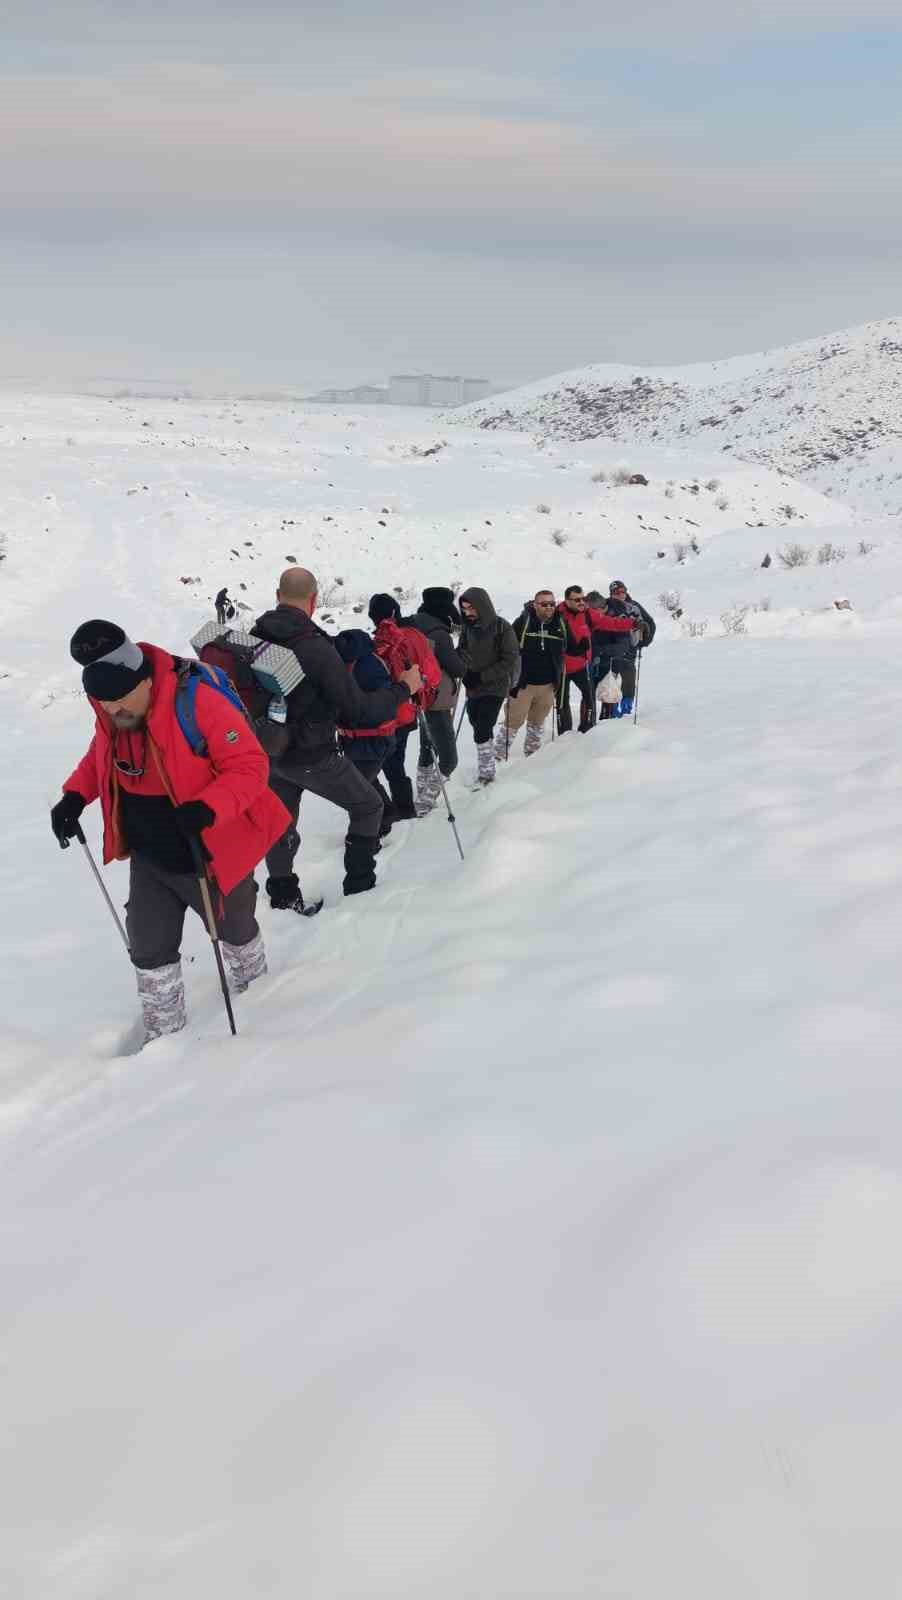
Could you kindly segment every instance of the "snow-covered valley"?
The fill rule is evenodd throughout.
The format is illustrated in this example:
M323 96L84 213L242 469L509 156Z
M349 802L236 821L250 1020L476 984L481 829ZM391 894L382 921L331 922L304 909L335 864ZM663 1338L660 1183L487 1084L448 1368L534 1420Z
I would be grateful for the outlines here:
M895 1369L902 1282L894 1241L902 1214L902 1128L897 1089L902 548L898 520L840 488L692 440L625 434L591 441L453 425L432 415L3 396L0 698L7 757L0 777L3 1403L5 1510L0 1589L17 1600L239 1600L262 1594L282 1600L644 1600L669 1593L713 1600L889 1598L902 1562L893 1473L900 1437ZM59 852L46 813L91 731L67 639L84 617L111 615L133 635L182 651L222 583L255 614L293 558L318 572L334 626L363 621L372 590L480 582L509 617L538 586L623 578L659 623L642 669L639 724L613 722L512 761L489 792L469 794L470 747L453 782L465 864L440 813L392 830L373 895L340 901L342 813L306 798L301 880L327 904L313 923L263 911L271 973L236 1003L240 1038L228 1040L207 941L191 930L187 1033L120 1056L135 1009L133 976L79 851ZM106 878L121 902L127 875L119 865Z

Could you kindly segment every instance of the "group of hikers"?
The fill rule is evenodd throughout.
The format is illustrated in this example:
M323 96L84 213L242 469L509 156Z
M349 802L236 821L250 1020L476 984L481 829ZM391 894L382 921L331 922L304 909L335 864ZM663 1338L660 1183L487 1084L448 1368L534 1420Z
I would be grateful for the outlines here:
M95 714L94 738L51 812L52 829L61 847L83 837L79 818L89 803L102 802L104 862L129 859L130 877L124 934L137 978L145 1042L186 1026L180 951L186 909L205 916L224 959L230 990L240 993L267 968L257 916L255 868L265 857L270 906L311 917L323 902L305 903L296 870L300 799L308 790L346 811L343 893L353 895L374 888L376 857L393 824L429 814L458 765L456 708L462 693L477 752L477 787L491 785L525 725L524 754L536 754L552 717L552 736L573 730L572 689L579 691L578 729L586 733L601 716L633 713L639 652L654 639L655 621L616 579L607 597L571 584L559 603L550 589L539 590L512 624L498 615L485 589L426 588L416 614L405 618L394 595L374 594L367 608L373 632L352 628L331 636L316 624L317 580L307 569L292 566L280 575L275 607L259 616L248 633L233 628L226 590L216 596L217 619L192 640L200 659L180 658L155 645L130 640L119 625L96 618L77 628L69 646ZM405 770L408 740L418 730L416 788ZM609 686L599 709L598 685Z

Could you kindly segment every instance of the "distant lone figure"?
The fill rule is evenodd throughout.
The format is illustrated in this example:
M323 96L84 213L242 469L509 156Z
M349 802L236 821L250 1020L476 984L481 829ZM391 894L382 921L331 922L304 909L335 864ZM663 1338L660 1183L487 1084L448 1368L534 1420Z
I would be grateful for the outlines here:
M215 599L216 618L218 623L222 624L233 619L236 613L234 605L229 598L226 587L223 587L218 593Z

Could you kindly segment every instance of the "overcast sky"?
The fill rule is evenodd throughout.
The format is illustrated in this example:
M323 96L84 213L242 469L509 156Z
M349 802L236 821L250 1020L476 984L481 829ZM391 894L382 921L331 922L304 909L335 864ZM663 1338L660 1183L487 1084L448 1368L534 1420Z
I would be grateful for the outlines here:
M668 363L759 349L902 312L902 28L898 0L459 0L440 8L420 0L5 0L0 98L1 375L31 377L102 374L267 387L385 379L390 371L422 368L522 381L589 362Z

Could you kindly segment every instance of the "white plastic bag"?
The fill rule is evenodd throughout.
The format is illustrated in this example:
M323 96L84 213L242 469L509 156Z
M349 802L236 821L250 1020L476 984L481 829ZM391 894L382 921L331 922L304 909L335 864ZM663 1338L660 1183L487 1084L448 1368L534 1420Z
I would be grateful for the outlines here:
M614 705L619 703L621 698L622 682L621 676L609 670L599 682L597 692L598 699L604 704Z

